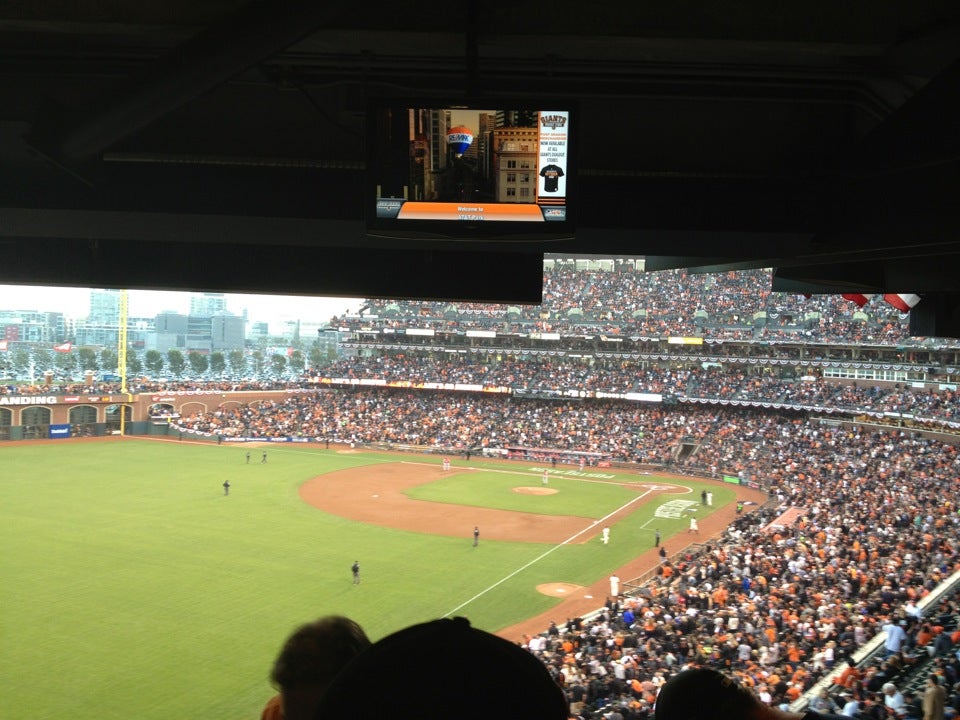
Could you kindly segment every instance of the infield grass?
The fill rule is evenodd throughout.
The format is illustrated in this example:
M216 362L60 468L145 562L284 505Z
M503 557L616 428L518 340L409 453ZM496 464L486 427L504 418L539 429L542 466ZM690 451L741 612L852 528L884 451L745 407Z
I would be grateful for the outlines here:
M270 445L267 464L261 464L259 449L245 462L246 447L123 438L117 441L0 446L0 588L0 716L83 719L255 718L272 691L266 683L270 665L282 641L296 625L327 613L342 613L358 620L374 640L402 627L455 612L469 617L475 626L494 631L551 608L559 601L536 592L537 584L564 581L588 586L650 547L655 525L665 538L686 528L687 519L652 518L657 502L644 505L612 528L613 543L553 545L486 541L475 550L468 539L434 536L373 526L337 517L304 504L297 491L302 482L325 472L403 459L395 455L338 452L298 445ZM483 471L450 477L415 489L411 496L507 509L574 514L598 520L637 496L618 484L551 475L550 487L562 491L551 496L527 496L505 491L529 474L523 484L540 485L540 476L531 465L471 462ZM361 560L363 584L351 584L349 567L355 558ZM713 485L717 508L732 499L733 492ZM230 496L224 496L222 482L231 480ZM418 461L440 462L439 458L410 456Z
M610 475L614 473L583 473L578 476L570 476L553 473L546 485L542 484L542 473L519 467L514 469L498 468L458 474L430 483L409 488L405 494L414 499L551 515L569 515L595 519L602 517L615 508L637 497L637 492L610 481L590 478L590 475ZM524 494L513 491L518 486L527 486L534 490L546 489L555 490L557 494Z

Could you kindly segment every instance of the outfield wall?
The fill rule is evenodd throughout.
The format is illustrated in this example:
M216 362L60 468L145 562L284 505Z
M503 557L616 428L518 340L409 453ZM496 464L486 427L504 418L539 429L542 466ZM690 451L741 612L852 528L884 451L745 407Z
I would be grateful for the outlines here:
M280 400L292 394L314 391L298 390L224 392L211 390L179 391L168 393L85 395L52 394L42 395L0 395L0 440L49 439L82 436L100 436L119 432L121 412L125 412L124 434L167 434L167 430L160 427L171 418L267 400Z

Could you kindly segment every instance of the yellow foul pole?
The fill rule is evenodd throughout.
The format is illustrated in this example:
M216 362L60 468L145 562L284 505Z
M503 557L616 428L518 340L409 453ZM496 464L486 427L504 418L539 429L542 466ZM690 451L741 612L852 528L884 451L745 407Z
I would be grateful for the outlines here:
M127 394L127 401L132 403L132 398L129 394L127 388L127 358L128 336L128 290L120 290L119 307L118 347L117 351L118 361L118 374L121 380L121 393ZM120 434L125 436L125 426L126 406L121 404L120 413Z

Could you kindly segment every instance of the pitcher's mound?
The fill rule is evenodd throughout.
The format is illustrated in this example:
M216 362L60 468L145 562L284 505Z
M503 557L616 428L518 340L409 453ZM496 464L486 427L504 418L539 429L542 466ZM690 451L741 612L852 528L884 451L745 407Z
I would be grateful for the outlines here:
M545 495L556 494L558 491L554 489L546 487L530 486L513 487L513 491L520 494L541 495Z
M540 593L553 597L566 597L571 596L584 589L583 586L570 583L547 583L538 585L536 588Z

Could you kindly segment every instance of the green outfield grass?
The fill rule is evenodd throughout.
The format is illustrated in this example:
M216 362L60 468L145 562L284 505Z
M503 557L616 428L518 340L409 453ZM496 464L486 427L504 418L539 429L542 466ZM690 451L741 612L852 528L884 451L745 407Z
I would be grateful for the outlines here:
M665 537L686 530L687 519L653 518L662 496L611 527L613 541L559 546L485 541L475 550L469 539L433 536L361 524L322 512L301 502L297 488L307 479L329 471L404 459L375 453L343 454L306 446L272 445L265 465L256 449L247 465L243 446L129 440L0 446L0 589L0 716L93 719L255 718L271 692L265 677L282 640L298 624L327 613L344 613L359 621L375 639L409 624L453 613L467 615L476 626L495 631L550 608L559 602L534 590L544 582L594 583L651 546L654 526ZM526 496L508 491L519 484L540 485L534 464L474 462L483 471L450 476L410 491L417 498L508 509L567 514L600 519L636 497L636 493L613 483L552 474L549 486L562 491L552 496ZM713 485L716 508L732 500L733 491ZM363 583L351 584L349 567L355 558L361 560ZM684 481L695 490L689 498L698 500L701 484ZM440 463L439 458L408 456L411 460ZM224 497L222 482L232 483L230 497Z
M556 472L551 474L547 486L542 485L542 472L535 472L528 469L499 467L494 469L458 474L424 485L412 487L405 492L410 497L421 500L554 515L570 515L597 519L637 497L635 491L607 482L600 478L590 479L587 472L578 477L569 477ZM530 495L517 493L512 490L519 485L538 488L545 487L559 491L549 495Z

